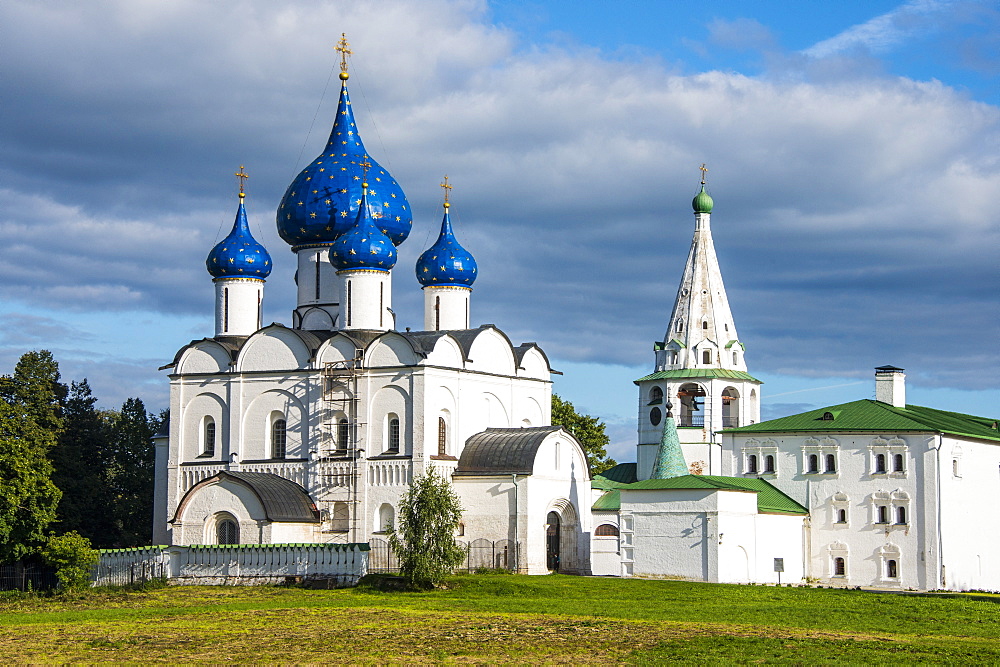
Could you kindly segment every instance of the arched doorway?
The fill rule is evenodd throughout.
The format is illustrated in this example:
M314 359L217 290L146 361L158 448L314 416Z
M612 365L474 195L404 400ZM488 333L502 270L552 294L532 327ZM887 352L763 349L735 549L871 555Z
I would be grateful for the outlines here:
M548 513L546 527L546 558L547 568L552 571L558 571L560 563L560 518L557 512L552 511Z
M739 402L740 398L738 390L733 387L727 387L722 394L722 428L730 428L740 426L739 419Z

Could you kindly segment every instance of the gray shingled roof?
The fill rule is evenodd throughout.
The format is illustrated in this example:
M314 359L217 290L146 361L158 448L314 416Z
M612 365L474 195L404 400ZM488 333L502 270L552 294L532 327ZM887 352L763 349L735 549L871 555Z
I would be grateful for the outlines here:
M228 479L245 486L253 492L261 502L267 519L276 522L298 522L317 523L321 520L315 505L303 487L291 481L271 473L220 471L219 473L198 483L189 490L179 505L174 520L178 519L189 495L196 490L208 484Z
M536 453L543 440L552 433L561 430L561 426L544 426L525 428L491 428L472 436L467 440L454 475L461 476L512 474L532 474Z

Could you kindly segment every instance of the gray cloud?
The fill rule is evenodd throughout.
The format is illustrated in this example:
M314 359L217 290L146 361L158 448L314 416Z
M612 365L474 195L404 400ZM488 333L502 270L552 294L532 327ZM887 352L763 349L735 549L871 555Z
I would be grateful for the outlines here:
M9 27L0 50L11 74L0 80L4 120L0 127L0 295L54 309L133 310L211 316L211 286L202 264L210 248L231 226L236 207L234 170L247 164L251 227L276 260L267 288L266 318L286 321L294 300L292 257L273 229L273 210L296 171L323 147L337 97L333 42L344 31L353 44L351 94L366 147L406 188L416 219L415 231L400 252L393 297L401 326L420 326L421 299L410 267L436 235L440 217L439 178L451 175L457 234L478 259L482 271L473 298L473 320L498 324L518 340L537 340L553 358L634 364L650 359L650 342L662 335L693 227L689 205L702 161L709 163L716 240L739 329L752 365L775 373L849 376L885 362L905 366L915 381L938 386L996 387L997 351L995 247L1000 236L1000 111L941 84L880 76L830 77L806 67L791 75L752 77L716 71L683 76L655 61L613 62L594 50L546 48L517 53L513 34L486 24L483 3L397 0L375 4L137 2L0 4L0 22ZM114 371L142 386L147 372L128 364ZM781 66L798 67L792 55Z

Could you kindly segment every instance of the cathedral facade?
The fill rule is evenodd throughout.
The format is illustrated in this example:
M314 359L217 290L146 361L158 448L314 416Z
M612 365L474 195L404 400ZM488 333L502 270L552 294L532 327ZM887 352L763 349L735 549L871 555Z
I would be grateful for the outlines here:
M168 429L157 437L154 544L235 544L363 542L384 538L412 481L432 467L452 483L465 508L457 539L504 541L512 546L492 565L530 572L589 572L591 486L585 455L574 436L551 424L551 370L545 353L534 343L515 344L495 325L470 326L471 293L479 268L471 253L459 244L451 224L447 177L439 237L414 266L425 304L423 328L401 330L391 306L397 247L408 237L414 221L403 190L391 175L368 155L357 129L347 87L346 41L342 41L341 95L327 147L290 184L277 209L277 229L296 257L297 302L289 326L262 323L261 308L272 256L249 233L242 185L234 228L208 255L207 266L215 287L215 335L184 345L170 364L170 419Z

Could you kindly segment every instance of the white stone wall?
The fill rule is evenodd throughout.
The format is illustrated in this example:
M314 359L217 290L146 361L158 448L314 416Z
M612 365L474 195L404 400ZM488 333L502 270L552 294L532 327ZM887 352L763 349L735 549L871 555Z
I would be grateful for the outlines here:
M424 330L428 331L447 330L461 330L469 328L469 313L471 289L467 287L451 286L442 287L424 287Z
M395 320L391 310L392 296L390 271L360 270L342 271L337 273L340 283L340 306L338 324L341 329L389 330L395 328Z

